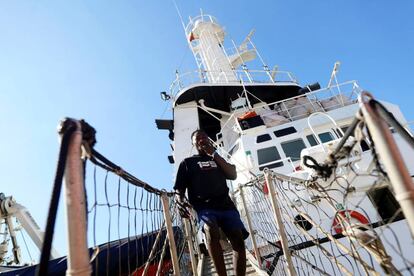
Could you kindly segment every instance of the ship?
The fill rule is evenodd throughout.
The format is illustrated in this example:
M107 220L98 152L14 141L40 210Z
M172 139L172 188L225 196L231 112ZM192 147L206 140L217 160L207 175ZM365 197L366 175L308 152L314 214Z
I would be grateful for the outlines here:
M258 270L271 275L384 275L411 275L414 259L409 255L414 249L412 230L404 217L413 212L412 205L402 210L400 204L402 197L413 191L412 176L414 171L412 150L412 135L407 122L398 106L385 102L377 102L371 94L363 90L356 81L339 82L337 76L340 63L335 63L327 86L322 88L319 82L302 86L292 73L266 64L252 40L253 32L249 33L240 45L227 41L224 27L211 15L202 14L191 19L183 30L198 67L195 71L177 75L168 92L161 92L162 99L172 102L172 120L156 120L157 128L169 131L172 153L168 158L177 172L181 160L197 153L190 139L191 133L199 128L205 131L221 156L236 165L238 177L227 184L252 237L246 245ZM377 149L388 145L377 145L370 117L376 107L368 108L374 101L378 109L389 115L386 129L401 153L400 159L406 166L390 168L387 160L395 158L389 151ZM405 170L407 188L405 192L396 188L388 170ZM251 69L248 64L259 59L260 69ZM204 242L199 233L199 243ZM376 132L375 136L387 136Z
M172 105L172 119L156 119L157 128L168 132L172 153L168 158L176 173L181 160L197 153L190 139L192 131L203 129L220 155L237 167L237 179L227 182L232 197L250 234L246 241L247 275L414 275L413 239L414 219L413 150L414 140L407 121L398 106L378 100L370 93L362 89L356 81L338 82L339 62L335 63L328 84L323 88L319 83L301 84L292 73L266 64L253 41L254 32L250 32L240 45L227 42L225 29L214 16L202 14L191 19L184 27L185 38L197 64L197 69L191 72L178 74L167 91L161 93L161 98ZM205 248L205 239L194 214L188 220L179 217L173 191L160 190L132 175L95 149L97 131L83 120L67 118L60 124L61 148L46 230L42 232L28 212L11 197L0 196L4 237L0 249L0 275L176 275L217 275ZM67 257L58 256L51 248L58 199L64 176L65 186L69 253ZM21 260L13 217L32 235L41 251L40 264L26 263ZM221 242L228 275L233 275L232 254L227 238L223 236ZM259 64L260 69L251 69L249 63Z

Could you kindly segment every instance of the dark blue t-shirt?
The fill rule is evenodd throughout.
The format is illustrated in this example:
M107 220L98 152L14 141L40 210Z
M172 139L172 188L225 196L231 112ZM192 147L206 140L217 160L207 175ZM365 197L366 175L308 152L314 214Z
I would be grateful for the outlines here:
M226 183L226 178L222 170L210 156L204 155L195 155L185 159L181 162L178 170L174 189L182 191L188 190L189 201L196 211L203 209L207 209L226 210L235 209L235 205L231 200L228 194L229 190Z

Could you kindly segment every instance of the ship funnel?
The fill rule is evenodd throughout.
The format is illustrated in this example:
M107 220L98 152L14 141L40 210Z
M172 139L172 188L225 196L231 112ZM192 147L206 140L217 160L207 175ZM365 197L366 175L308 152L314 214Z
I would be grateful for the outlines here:
M204 14L191 19L185 30L189 45L198 64L199 69L201 69L205 71L208 82L213 83L234 82L238 81L235 71L224 49L223 42L224 42L225 34L224 28L218 24L217 20L212 16Z

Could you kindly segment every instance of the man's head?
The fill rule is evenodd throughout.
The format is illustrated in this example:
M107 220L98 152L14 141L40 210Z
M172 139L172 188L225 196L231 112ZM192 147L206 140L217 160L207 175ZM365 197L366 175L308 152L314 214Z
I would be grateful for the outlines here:
M191 135L192 144L195 146L199 153L203 153L204 151L203 149L205 145L209 143L209 139L208 136L204 130L199 130L201 129L194 131Z

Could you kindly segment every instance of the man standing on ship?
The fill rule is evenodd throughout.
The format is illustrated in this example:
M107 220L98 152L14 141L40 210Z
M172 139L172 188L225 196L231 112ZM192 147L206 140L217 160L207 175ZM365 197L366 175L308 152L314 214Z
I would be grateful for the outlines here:
M197 213L199 222L202 226L207 238L207 246L217 272L219 276L226 275L226 271L222 249L220 245L220 227L230 241L233 251L233 260L235 275L245 275L246 267L246 257L244 241L248 234L240 218L240 215L229 195L229 190L226 183L226 179L236 180L237 175L235 165L230 164L225 160L216 152L207 135L203 130L197 130L191 134L192 142L200 154L184 159L181 163L178 170L176 180L174 187L178 194L178 203L185 215L184 195L187 188L190 203Z

